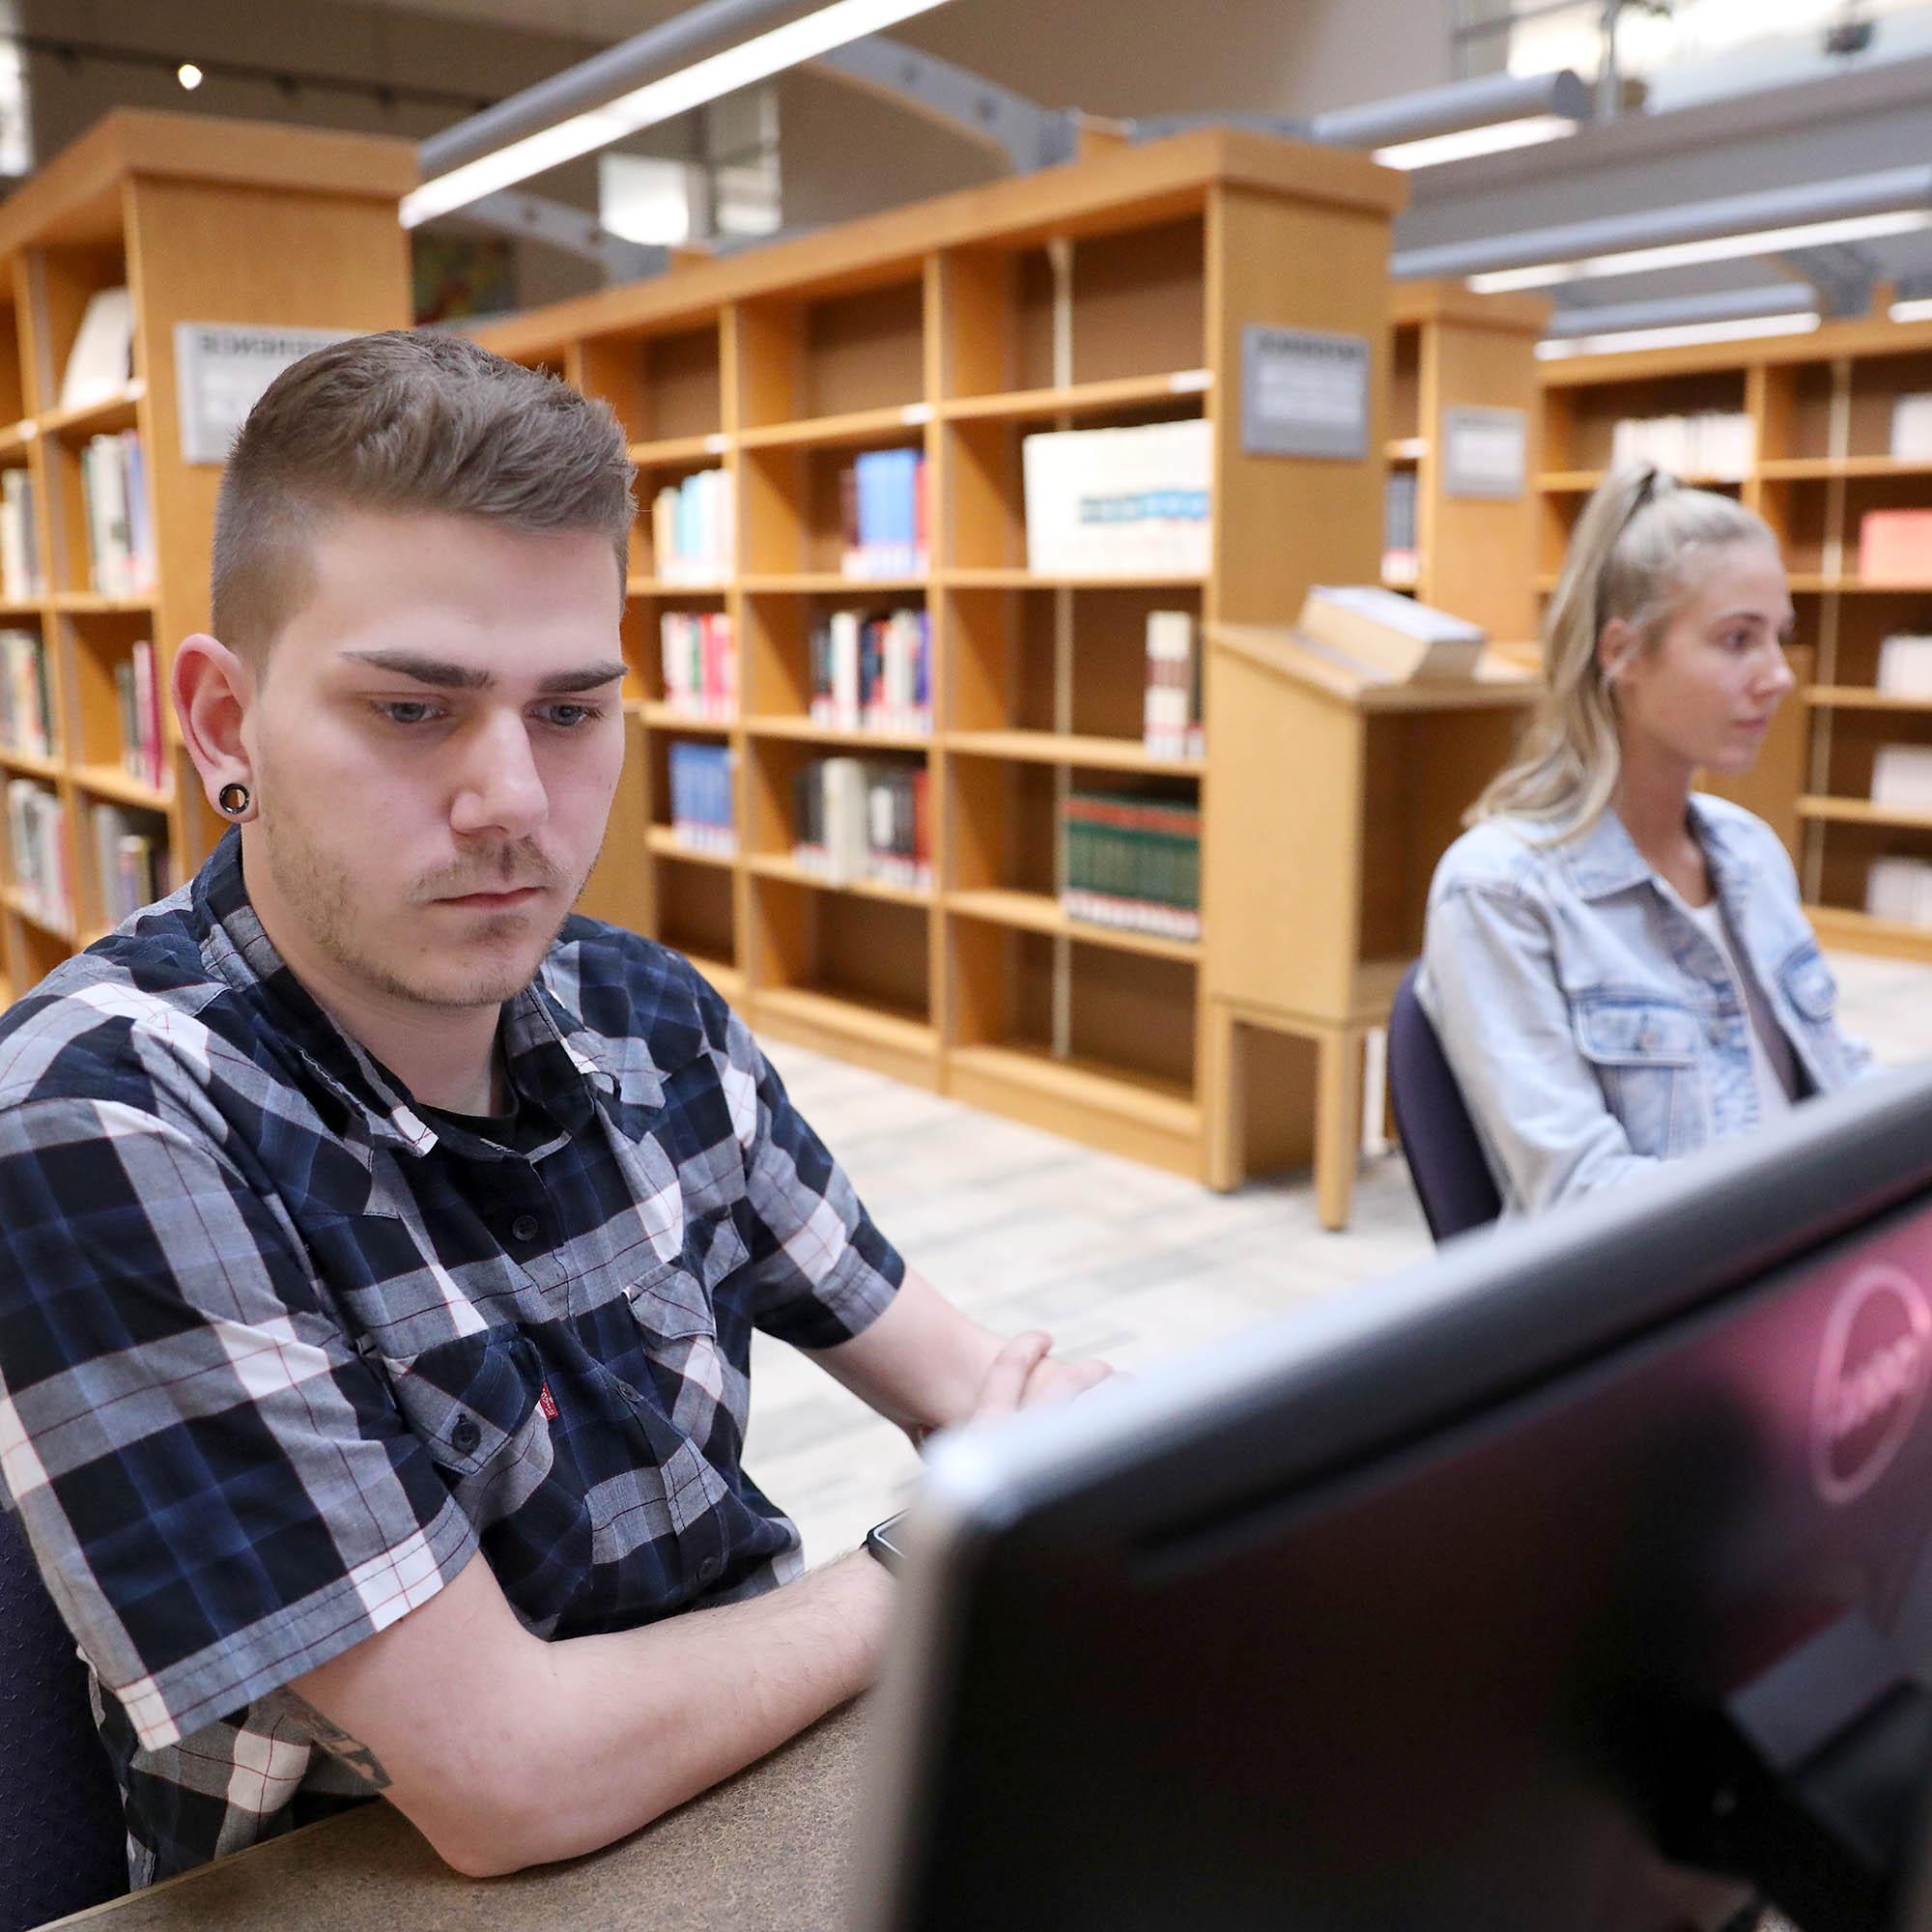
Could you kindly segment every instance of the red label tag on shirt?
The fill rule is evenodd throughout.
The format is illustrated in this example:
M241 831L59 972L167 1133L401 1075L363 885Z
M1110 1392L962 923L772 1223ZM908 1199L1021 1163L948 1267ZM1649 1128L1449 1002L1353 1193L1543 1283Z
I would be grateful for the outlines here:
M546 1381L541 1387L538 1405L545 1418L554 1422L558 1416L558 1409Z

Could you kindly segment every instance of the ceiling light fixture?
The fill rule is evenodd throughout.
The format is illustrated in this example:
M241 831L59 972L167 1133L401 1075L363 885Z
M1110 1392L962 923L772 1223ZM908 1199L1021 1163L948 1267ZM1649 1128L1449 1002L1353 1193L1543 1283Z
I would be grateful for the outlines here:
M412 227L701 105L867 35L946 4L946 0L838 0L647 82L604 102L469 156L477 143L467 123L422 145L427 181L400 203L403 226ZM608 75L615 70L606 57L584 64L585 81L576 82L577 69L507 101L473 123L477 135L487 123L501 127L525 124L565 86L595 85L591 71ZM740 1L736 8L714 1L666 24L687 37L714 22L773 8ZM643 59L670 43L664 28L650 30L612 53ZM437 174L439 160L457 163Z
M1548 359L1806 333L1819 327L1820 319L1815 312L1733 321L1634 329L1539 341L1534 352L1539 358Z
M1890 303L1888 310L1889 319L1895 322L1907 322L1932 320L1932 298L1915 298Z
M1306 138L1320 145L1371 150L1377 162L1408 170L1562 137L1592 117L1591 90L1574 71L1559 70L1532 75L1490 75L1315 115L1307 124Z
M1576 131L1576 123L1558 116L1545 115L1483 126L1375 149L1372 157L1380 164L1405 171L1412 171L1487 154L1503 152L1569 136Z

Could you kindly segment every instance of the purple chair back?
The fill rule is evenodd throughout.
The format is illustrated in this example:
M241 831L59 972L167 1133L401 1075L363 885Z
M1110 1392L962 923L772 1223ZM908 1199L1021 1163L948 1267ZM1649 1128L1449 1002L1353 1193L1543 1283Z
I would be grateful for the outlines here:
M1488 1161L1438 1037L1414 990L1419 962L1405 974L1393 1005L1388 1033L1388 1072L1391 1100L1401 1144L1432 1235L1438 1243L1497 1219L1502 1206Z
M86 1673L70 1634L43 1585L23 1531L13 1512L0 1504L0 1932L19 1932L123 1893L128 1888L126 1835L119 1792L90 1710Z

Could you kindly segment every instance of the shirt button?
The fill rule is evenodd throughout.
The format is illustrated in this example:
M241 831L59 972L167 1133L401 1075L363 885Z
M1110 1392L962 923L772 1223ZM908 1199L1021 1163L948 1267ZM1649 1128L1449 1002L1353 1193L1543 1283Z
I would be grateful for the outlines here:
M513 1219L510 1231L513 1238L521 1243L534 1240L540 1233L541 1223L536 1215L522 1212Z
M716 1579L722 1569L722 1561L717 1556L709 1556L702 1560L698 1567L697 1577L700 1583L707 1585Z
M450 1439L455 1449L461 1454L469 1454L475 1450L481 1440L481 1433L478 1425L472 1417L466 1414L459 1417L452 1428Z

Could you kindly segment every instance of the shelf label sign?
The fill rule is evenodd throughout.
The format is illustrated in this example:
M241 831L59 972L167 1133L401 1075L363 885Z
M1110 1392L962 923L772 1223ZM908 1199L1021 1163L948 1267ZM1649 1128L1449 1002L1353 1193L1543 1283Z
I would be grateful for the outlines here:
M234 439L256 401L279 373L311 352L353 335L358 331L181 322L175 325L174 343L183 460L190 464L224 465Z
M1368 455L1370 344L1365 336L1247 324L1242 330L1240 419L1243 453L1358 460Z
M1526 487L1527 412L1514 408L1450 407L1443 410L1443 473L1445 494L1452 497L1515 500L1521 497Z

